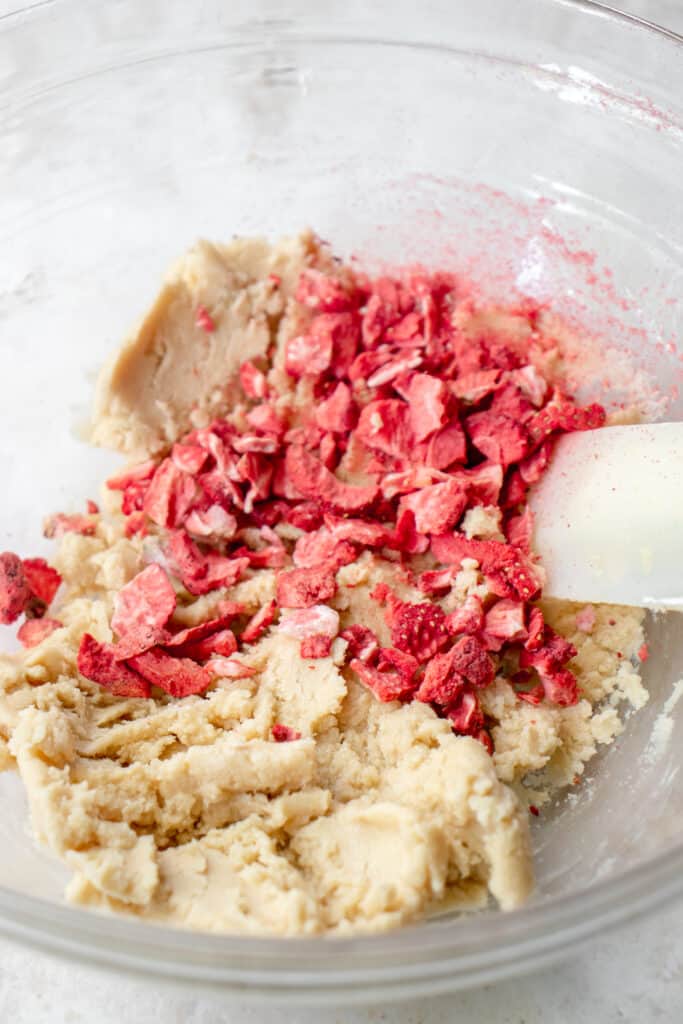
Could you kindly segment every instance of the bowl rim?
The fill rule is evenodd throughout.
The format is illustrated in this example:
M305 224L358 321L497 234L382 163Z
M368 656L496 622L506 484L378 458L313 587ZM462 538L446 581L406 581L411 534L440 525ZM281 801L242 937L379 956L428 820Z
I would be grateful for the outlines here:
M109 969L162 979L166 982L213 988L263 1000L287 997L316 1004L333 996L341 1003L360 1002L374 997L395 999L424 994L432 995L495 980L555 962L586 940L683 897L683 839L658 855L609 879L596 881L570 894L545 899L510 913L487 911L467 917L467 928L451 929L452 919L432 919L376 936L306 938L221 935L173 928L57 903L0 885L0 935L43 951ZM629 25L683 47L683 34L597 0L535 0L544 7L567 8L576 15L599 13L613 23ZM0 31L15 19L37 19L55 0L43 0L0 16ZM494 916L498 927L493 941L487 925ZM448 52L453 49L446 44L436 47ZM548 932L549 914L554 928Z

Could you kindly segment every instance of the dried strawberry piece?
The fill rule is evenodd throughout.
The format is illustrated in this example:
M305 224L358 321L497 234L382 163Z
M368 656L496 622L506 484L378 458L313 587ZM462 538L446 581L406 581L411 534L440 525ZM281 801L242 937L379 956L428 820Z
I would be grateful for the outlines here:
M528 690L518 690L516 693L517 698L534 706L538 706L543 700L545 696L545 692L543 684L539 683Z
M535 366L530 364L508 372L508 379L521 390L527 399L536 407L542 406L548 390L548 383Z
M62 581L61 575L42 558L22 559L23 572L32 594L41 602L46 605L50 605Z
M330 655L333 637L323 634L315 634L305 637L301 642L300 654L302 658L315 659L326 657Z
M457 640L451 650L453 669L461 674L467 682L478 688L483 688L489 685L495 677L495 665L487 650L485 645L479 637L466 635Z
M176 644L171 650L168 643L163 644L166 651L174 655L190 659L198 662L205 661L215 655L228 657L237 651L237 640L230 629L225 628L213 632L207 636L188 643Z
M364 663L374 663L379 652L379 642L374 632L368 628L358 624L354 624L343 630L340 635L347 643L347 658L359 660Z
M367 379L367 387L372 388L379 388L402 377L402 376L419 367L423 361L423 355L418 351L413 351L390 360L374 371Z
M252 616L242 632L240 638L240 643L254 643L273 623L276 615L277 605L275 601L271 600Z
M109 478L106 483L107 489L114 490L124 491L133 484L139 484L150 481L156 470L158 464L156 460L148 460L132 467L115 476Z
M284 610L280 620L279 631L283 634L301 639L314 636L326 636L332 639L336 636L339 630L339 615L337 611L325 605L315 605L305 609Z
M198 479L199 484L210 504L219 504L227 510L234 506L241 508L243 503L241 492L236 482L230 479L223 470L217 468L211 471L202 473Z
M220 615L213 619L205 621L194 626L182 629L164 641L164 645L168 650L195 644L214 634L224 630L236 617L244 612L244 607L240 602L223 602L219 607Z
M386 345L381 345L376 349L362 352L356 356L349 367L347 375L350 381L354 384L358 382L367 382L380 369L391 362L396 350Z
M332 312L349 309L351 303L351 298L341 281L327 276L320 271L312 269L306 269L301 273L295 294L295 300L312 309Z
M157 468L145 496L143 507L147 516L158 525L164 527L176 527L181 525L190 510L196 495L196 486L194 480L185 472L177 468L173 461L167 458Z
M288 339L285 345L285 370L291 376L297 378L306 376L316 377L328 370L332 363L333 351L333 342L331 333L319 332L315 334L310 330L308 333Z
M459 570L452 567L447 569L435 570L428 570L420 574L417 581L418 590L426 594L442 593L451 587Z
M427 373L413 373L403 386L396 385L396 389L409 404L409 416L413 435L417 441L423 441L441 428L444 424L448 404L449 390L444 381Z
M483 713L476 695L465 688L458 696L453 704L446 708L446 717L450 720L453 731L461 735L466 735L478 737L479 733L483 730L485 722Z
M649 659L650 655L649 647L647 643L643 643L640 647L637 652L637 656L640 661L643 662L647 661Z
M429 548L429 541L426 535L418 534L412 509L403 508L398 516L395 529L392 534L387 537L386 545L405 554L422 554Z
M70 515L59 513L47 518L44 524L43 533L45 537L58 539L69 533L77 533L84 536L90 536L95 533L96 523L91 517L78 514Z
M203 667L215 676L232 679L248 678L257 674L257 670L244 664L237 659L233 658L214 657Z
M274 468L271 459L265 455L254 451L249 451L241 456L236 467L236 473L239 479L251 485L243 503L244 510L248 515L253 507L254 502L266 499L270 496Z
M438 482L444 482L450 479L448 474L426 466L414 466L404 471L385 473L380 482L381 494L385 499L390 500L400 495L407 494Z
M239 372L240 382L244 392L250 399L261 399L266 397L268 390L267 380L264 374L250 361L246 361L241 364Z
M478 370L467 374L459 375L451 384L451 390L458 398L472 404L477 404L496 390L502 372L498 369L492 370Z
M359 659L352 659L349 667L354 671L361 681L380 701L388 702L410 698L414 692L416 687L414 682L403 677L397 672L392 671L382 672Z
M292 554L293 562L297 568L307 568L325 565L335 570L344 565L349 564L356 560L357 554L356 548L348 541L339 539L324 526L318 530L300 537L297 541Z
M323 514L319 504L313 501L311 502L303 502L288 511L285 517L286 521L292 525L306 532L312 531L318 529L321 525L323 521Z
M449 639L445 621L446 615L439 606L430 603L412 604L400 601L393 609L391 628L392 646L411 654L422 662L428 661Z
M308 608L314 605L327 602L333 597L336 592L337 586L334 571L326 567L313 567L296 569L279 574L276 587L278 605L285 608Z
M198 327L207 333L213 333L216 329L215 321L205 306L199 305L196 311L195 322Z
M571 671L564 668L550 667L541 674L539 670L546 699L559 706L571 706L578 703L579 695L577 679Z
M119 591L114 601L114 611L111 622L112 628L120 637L115 652L119 660L125 660L150 648L166 636L165 626L176 607L176 594L165 571L157 564L150 564Z
M474 446L491 461L506 467L521 460L528 453L530 446L528 434L522 424L505 415L498 415L487 411L470 415L465 422L466 429Z
M415 528L419 534L444 534L460 521L468 502L468 490L460 481L454 479L426 487L414 493L404 496L399 503L399 515L407 509L413 512L415 519Z
M271 734L275 742L289 742L301 739L302 734L298 731L292 728L276 722L271 729Z
M338 442L334 435L329 433L322 436L320 441L318 454L321 462L328 470L333 471L337 466L341 454L338 446Z
M145 497L149 488L150 481L132 482L123 492L122 496L121 509L124 515L129 515L143 510Z
M117 660L115 648L111 645L98 642L92 635L85 633L81 639L77 657L77 667L81 675L106 689L114 695L120 697L135 697L146 698L150 696L150 683L123 662Z
M249 565L253 568L269 568L278 569L283 567L287 560L287 551L279 537L275 535L276 541L271 544L255 550L244 547L241 547L234 552L235 556L243 557L247 558Z
M448 615L446 619L446 626L452 635L476 633L483 629L484 619L484 611L481 599L475 595L470 594L461 605Z
M579 630L588 634L592 633L596 623L596 613L593 606L587 605L576 614L576 625Z
M494 506L498 504L501 489L503 485L503 468L497 463L485 462L473 469L464 470L463 476L467 481L473 504L480 504L486 506Z
M240 437L235 439L233 443L233 447L236 452L240 454L248 453L275 454L278 450L280 446L279 440L274 435L244 434Z
M540 608L536 607L532 607L529 612L529 618L527 626L528 635L524 645L527 650L532 652L538 650L543 644L545 633L545 625L543 615Z
M207 451L199 445L189 444L177 443L173 445L171 453L171 459L176 468L190 475L195 475L199 473L206 463L208 456Z
M353 429L358 417L358 411L350 389L345 382L340 381L327 399L320 403L317 407L314 414L316 423L322 430L334 433L346 433Z
M380 547L386 544L390 533L382 524L355 518L342 518L326 513L324 517L325 525L338 542L349 541L367 547Z
M341 482L309 452L299 445L291 445L287 451L285 461L285 472L300 495L307 499L320 502L339 512L357 512L369 506L377 496L376 486L355 486Z
M185 520L185 529L193 535L201 537L214 537L224 539L229 539L234 536L237 529L237 521L235 516L225 510L222 505L213 504L204 509L193 509Z
M250 426L257 431L268 434L272 434L278 438L282 436L287 428L287 424L285 420L278 412L274 405L267 402L263 402L255 406L246 414L246 419Z
M577 406L563 395L556 393L548 404L533 416L528 425L529 432L534 442L538 443L554 433L580 431L598 428L604 425L606 417L605 409L600 405L595 403L582 408Z
M549 464L552 454L554 445L552 441L544 441L536 451L520 462L519 467L519 473L525 485L531 485L539 481Z
M0 623L11 624L24 612L31 600L31 591L21 559L15 554L11 552L5 552L0 555Z
M440 561L447 564L459 564L463 558L471 558L476 560L495 593L502 597L518 597L525 601L533 598L540 591L540 585L527 559L515 547L496 541L480 541L468 539L460 534L432 536L431 545L433 554Z
M248 558L240 557L231 559L210 551L205 556L184 530L178 530L171 533L165 552L186 589L193 595L201 595L219 587L228 587L237 582L249 565Z
M260 527L267 526L271 528L286 520L290 510L289 503L279 499L272 499L257 504L252 511L251 515L256 526Z
M17 632L17 638L22 645L26 648L31 648L36 646L53 633L56 629L61 628L63 624L59 621L53 618L43 617L44 618L29 619L24 622Z
M520 655L520 668L535 668L542 682L546 698L552 702L564 706L575 704L579 699L577 682L573 673L562 666L576 655L576 648L549 627L545 625L543 646L533 651L524 648Z
M533 515L530 507L528 505L522 513L511 517L507 522L505 526L505 533L509 544L518 548L526 554L530 554L533 531Z
M454 667L454 656L452 650L444 653L437 654L428 662L420 685L415 695L416 699L422 702L444 706L452 704L465 687L465 679Z
M86 512L91 515L99 514L100 510L99 505L95 501L91 499L86 499Z
M124 529L125 536L129 538L139 533L144 537L147 532L146 517L143 512L140 511L129 514Z
M414 443L414 439L410 422L410 411L408 405L400 399L379 399L369 403L362 410L354 435L359 440L369 449L379 451L391 456L409 457Z
M128 660L127 664L143 677L149 684L157 686L176 699L203 693L211 683L211 673L188 658L170 656L158 646L153 648Z
M486 634L509 642L524 640L527 636L525 624L525 607L523 602L510 599L500 599L486 613L484 628Z
M435 432L426 443L423 454L424 462L426 466L439 470L446 470L455 463L465 462L467 454L467 445L465 433L458 419L453 420ZM422 446L419 451L422 453Z
M419 668L419 663L417 659L410 654L396 648L381 648L378 655L377 668L382 672L394 670L408 683L412 684L415 676Z

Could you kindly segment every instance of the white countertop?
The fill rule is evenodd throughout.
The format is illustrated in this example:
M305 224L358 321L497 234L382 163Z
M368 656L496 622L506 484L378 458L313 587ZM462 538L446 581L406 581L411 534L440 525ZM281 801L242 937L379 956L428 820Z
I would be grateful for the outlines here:
M221 1002L212 997L182 996L161 987L73 965L0 940L0 1021L15 1024L201 1024L377 1024L386 1021L398 1024L444 1024L451 1021L481 1024L608 1024L633 1021L642 1024L683 1020L683 905L678 905L648 920L637 922L588 947L584 953L541 973L452 996L393 1006L387 1004L369 1009L278 1009ZM683 33L683 0L612 0L614 5ZM0 0L0 16L34 5L17 0Z

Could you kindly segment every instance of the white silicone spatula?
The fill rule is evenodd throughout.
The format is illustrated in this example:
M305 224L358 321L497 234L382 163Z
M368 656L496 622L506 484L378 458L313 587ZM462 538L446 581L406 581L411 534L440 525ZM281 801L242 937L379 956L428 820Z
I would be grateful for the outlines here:
M534 549L541 557L547 576L545 595L578 601L601 602L683 611L683 422L611 427L569 435L559 440L550 467L532 492L531 505L535 520Z

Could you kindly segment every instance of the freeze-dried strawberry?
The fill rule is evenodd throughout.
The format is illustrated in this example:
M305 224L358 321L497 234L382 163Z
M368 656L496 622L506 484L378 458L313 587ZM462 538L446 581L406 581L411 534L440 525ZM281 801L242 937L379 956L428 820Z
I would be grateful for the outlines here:
M319 502L341 512L358 512L372 504L377 495L377 486L355 486L341 482L309 452L299 445L291 445L286 452L285 469L288 476L301 496L307 499Z
M117 660L115 648L111 645L98 642L92 635L85 633L81 640L77 657L77 667L81 675L106 689L114 695L120 697L136 697L145 698L150 696L150 683L123 662Z
M214 319L204 305L198 305L196 312L195 321L196 325L206 333L213 333L216 329L216 325Z
M271 600L252 616L240 636L240 643L253 643L273 624L277 611L277 605L275 601Z
M184 530L176 530L171 533L166 549L166 554L184 586L191 594L201 595L219 587L228 587L237 582L249 565L248 557L227 558L212 551L205 555Z
M451 567L446 569L436 570L428 570L420 574L417 580L417 585L419 590L426 594L442 593L446 590L450 589L459 570Z
M244 664L237 659L233 658L214 657L205 664L204 668L213 675L222 678L235 679L248 678L257 674L257 670Z
M399 673L394 671L382 672L359 659L352 659L349 667L354 671L361 681L380 701L387 702L398 700L404 700L412 696L416 688L414 682L403 677Z
M31 648L37 645L53 633L56 629L61 628L63 624L59 621L52 618L45 617L43 618L29 619L24 622L17 632L17 638L22 645L26 648Z
M271 734L275 742L289 742L299 740L302 734L298 731L292 728L276 722L271 729Z
M116 649L118 660L126 660L132 656L148 649L166 636L165 626L176 607L176 594L165 572L158 564L151 564L139 573L118 592L114 601L114 611L111 622L112 628L119 636Z
M536 607L532 607L529 612L529 618L527 626L528 635L524 645L527 650L532 652L538 650L543 644L545 632L545 625L543 615L540 608Z
M380 399L369 403L363 408L354 434L367 448L379 451L391 456L409 457L414 441L410 421L410 413L408 405L401 399Z
M559 706L573 706L579 701L579 695L577 679L571 671L565 668L549 667L543 673L539 672L546 699Z
M485 462L473 469L464 470L463 475L467 482L472 499L471 503L487 506L494 506L498 504L504 476L502 467L497 463Z
M171 459L176 468L190 475L195 475L199 473L206 463L208 456L207 451L199 445L189 444L177 443L173 445L171 453Z
M399 516L406 508L413 512L415 519L415 528L419 534L444 534L459 522L467 506L468 496L467 487L453 478L446 482L432 485L401 498L399 505Z
M523 649L520 655L520 668L534 668L540 677L547 699L562 706L574 705L578 700L578 685L574 674L563 666L577 653L573 645L547 626L545 625L543 645L534 651Z
M250 484L249 490L243 502L243 510L249 514L253 507L254 502L267 499L270 495L274 467L271 459L266 455L252 451L242 454L234 470L239 479Z
M195 499L196 487L194 480L185 472L177 468L173 461L167 458L158 467L152 479L144 499L143 508L147 516L158 525L164 527L176 527L182 524Z
M290 338L285 345L285 370L291 376L297 378L305 376L316 377L323 373L331 366L333 354L333 343L331 334L324 332L314 333L310 332Z
M484 618L484 610L480 598L470 593L463 603L446 617L446 626L452 635L477 633L483 628Z
M411 375L405 385L396 389L409 404L409 417L413 435L417 441L423 441L442 427L445 421L449 392L447 385L443 380L427 373L418 372Z
M184 524L187 531L195 536L204 537L211 537L226 539L233 537L237 529L237 521L235 516L225 510L221 505L213 504L204 509L194 509L187 517Z
M446 717L450 720L452 728L455 732L461 735L477 736L483 728L485 723L484 716L476 696L471 690L464 689L458 696L452 705L446 708Z
M345 382L340 381L327 399L320 403L317 407L314 414L316 423L322 430L334 433L346 433L354 428L359 414L350 389Z
M424 449L424 461L426 466L439 470L446 470L455 463L464 462L467 454L467 445L465 433L458 419L453 419L434 433L428 440Z
M227 510L235 506L242 508L242 495L239 487L235 481L229 478L223 470L217 468L211 471L205 472L200 475L197 481L209 503L222 505Z
M356 659L364 663L374 663L379 651L379 642L374 632L368 628L358 624L354 624L343 630L340 635L347 643L347 658Z
M460 399L472 404L477 404L495 391L501 376L501 371L497 369L491 370L479 370L457 376L451 384L451 391Z
M267 380L264 374L251 361L246 361L241 364L239 372L241 386L245 394L252 399L262 399L266 397L268 390Z
M125 491L131 485L150 481L155 472L158 464L156 460L151 459L138 464L108 479L106 485L108 489L113 490Z
M506 467L522 459L529 452L530 442L524 426L505 415L497 415L488 411L470 415L465 422L467 431L474 446L491 461Z
M244 434L234 440L233 445L234 450L239 454L243 454L248 452L266 454L272 455L276 453L280 446L279 440L274 435L250 434Z
M46 605L50 605L62 581L61 575L42 558L22 559L23 572L33 595L41 602Z
M348 370L347 376L354 385L362 381L367 385L368 380L380 369L391 362L396 351L387 345L380 345L376 349L363 351L354 358Z
M454 656L452 650L434 656L427 664L421 683L415 695L417 700L427 703L434 703L441 706L451 705L465 686L465 679L454 667Z
M478 688L489 686L495 676L495 665L484 644L478 637L466 635L457 640L449 652L452 658L452 668L464 677L467 682Z
M385 473L380 482L382 496L389 500L400 495L407 494L438 482L444 482L450 479L448 474L427 466L413 466L405 471Z
M417 532L414 513L411 509L403 508L398 516L394 533L387 537L386 545L405 554L422 554L428 549L429 545L428 537Z
M280 606L286 608L308 608L314 605L326 602L332 598L336 592L337 586L334 572L327 567L300 568L281 573L278 578L276 586L277 600Z
M516 548L498 541L480 541L466 538L463 534L432 536L431 547L436 559L446 564L459 564L463 558L471 558L477 561L495 593L502 597L518 597L525 601L533 598L540 591L540 585L529 562Z
M91 536L95 533L96 523L91 517L78 514L71 515L59 513L46 518L43 530L44 537L58 539L69 533L76 533L86 536Z
M145 537L147 530L147 520L143 511L132 512L127 518L124 529L125 536L129 538L138 533Z
M0 624L11 624L25 611L31 599L31 590L20 558L12 552L5 552L0 555Z
M191 642L176 645L171 649L166 642L164 646L168 653L200 662L205 661L215 655L228 657L237 651L237 640L230 629L224 628L216 631L204 637Z
M334 638L339 630L339 615L337 611L325 605L315 605L304 609L285 609L281 616L278 631L286 635L302 639L312 636L323 635Z
M297 541L292 554L292 558L296 567L303 568L326 565L335 569L355 561L357 554L356 548L348 541L339 539L324 526L318 530L300 537Z
M244 547L241 547L234 552L235 556L247 558L249 565L253 568L271 568L278 569L283 567L287 560L287 551L279 537L274 534L274 542L268 545L255 550Z
M638 650L637 655L638 659L642 662L648 661L650 654L649 647L647 643L643 643Z
M514 370L508 372L508 377L524 394L534 406L538 407L542 406L548 390L548 385L545 379L535 366L529 364Z
M279 438L287 430L287 424L285 420L278 412L274 405L267 402L263 402L250 409L246 415L246 419L250 426L259 432L274 435Z
M538 706L543 700L545 696L545 692L543 684L539 683L528 689L520 689L516 691L517 698L534 706Z
M91 499L86 499L86 512L91 515L99 514L100 510L99 505L95 501Z
M445 623L446 615L439 606L430 603L412 604L400 601L393 610L391 629L392 646L411 654L421 662L428 661L450 638Z
M329 471L334 471L339 462L340 455L340 451L337 440L332 433L327 433L321 438L318 453L321 462Z
M581 431L598 428L604 425L606 416L604 408L596 403L581 408L563 395L556 393L544 408L537 412L528 424L530 435L535 442L540 442L553 433Z
M316 634L302 638L300 653L302 658L314 659L326 657L330 656L332 641L333 637L323 634Z
M325 524L327 528L338 542L349 541L367 547L376 547L386 545L388 538L388 530L382 524L355 518L342 518L326 513L324 517Z
M533 531L533 515L530 507L528 505L522 513L511 517L507 522L505 526L505 533L508 543L518 548L527 554L531 552L531 543Z
M335 311L348 309L351 304L351 299L342 282L317 270L307 269L301 273L295 294L297 301L314 310Z
M500 599L486 612L484 627L485 633L509 642L526 639L527 634L525 623L525 607L523 602L509 599Z
M519 473L523 482L527 485L531 485L539 481L549 464L553 448L553 441L544 441L535 452L521 461L519 465Z
M323 513L318 503L313 501L303 502L289 510L285 517L286 521L297 528L306 532L318 529L322 525L323 519Z
M218 617L205 621L194 626L182 629L165 640L163 645L169 650L195 644L214 634L223 630L239 615L243 613L245 606L236 602L226 602L218 609L221 613Z
M203 693L211 684L211 674L208 669L200 666L190 659L171 656L159 647L153 648L130 659L127 664L150 684L158 687L173 697L180 698Z
M410 654L396 648L381 648L379 652L377 663L377 668L381 671L394 670L407 682L412 683L419 668L419 663L417 659Z
M372 388L379 388L402 377L409 372L421 366L424 356L418 351L412 351L391 359L373 372L367 379L367 387Z

